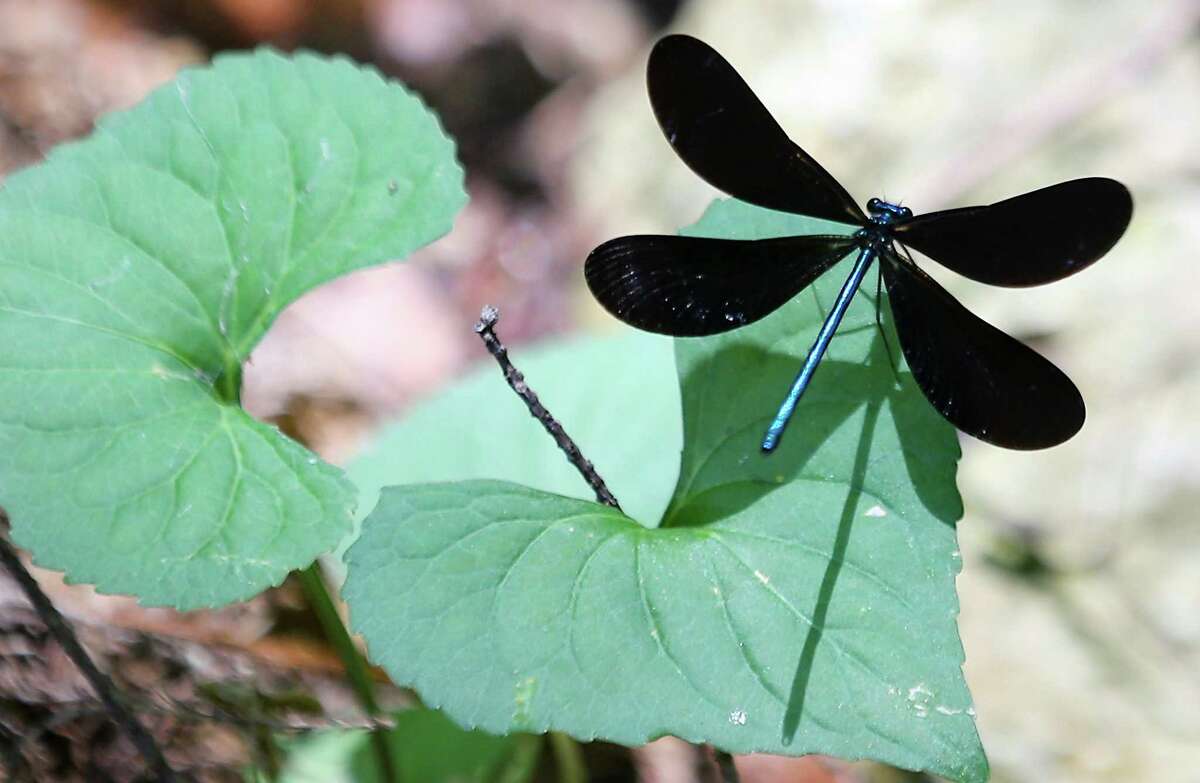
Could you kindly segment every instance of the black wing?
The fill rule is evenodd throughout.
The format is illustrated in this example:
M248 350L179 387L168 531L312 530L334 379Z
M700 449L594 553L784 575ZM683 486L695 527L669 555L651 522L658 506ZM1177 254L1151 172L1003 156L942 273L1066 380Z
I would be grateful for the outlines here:
M934 407L960 430L992 444L1013 449L1039 449L1056 445L1072 437L1082 426L1086 414L1082 397L1070 379L1056 366L1020 342L975 316L921 270L889 253L882 267L899 341L914 378Z
M677 336L703 336L728 331L757 320L776 310L857 246L857 239L847 236L800 236L758 240L737 240L660 235L638 235L615 238L595 248L584 265L588 286L598 301L617 318L641 330Z
M863 224L867 218L844 188L802 149L792 142L733 67L710 46L690 36L675 34L660 39L650 53L647 76L650 101L665 136L682 160L710 184L738 199L764 207L846 223Z
M895 227L895 238L970 279L998 286L1032 286L1057 280L1083 269L1104 255L1124 233L1133 212L1130 193L1121 183L1105 178L1087 178L1064 182L990 205L949 210L922 215Z

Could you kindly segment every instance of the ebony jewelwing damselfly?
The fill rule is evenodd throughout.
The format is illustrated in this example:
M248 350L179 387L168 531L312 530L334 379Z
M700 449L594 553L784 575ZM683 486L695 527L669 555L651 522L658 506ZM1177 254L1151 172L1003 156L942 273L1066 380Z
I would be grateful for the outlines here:
M783 305L838 261L857 250L857 260L763 442L763 451L772 452L871 264L878 260L900 345L915 380L934 407L959 429L992 444L1015 449L1041 449L1066 441L1081 428L1086 413L1080 392L1061 370L1028 347L969 312L912 261L904 245L973 280L1006 287L1033 286L1064 278L1095 262L1117 242L1132 217L1132 198L1123 184L1102 177L1068 181L989 205L945 210L914 217L908 208L872 197L864 214L844 188L790 139L730 64L710 46L687 35L670 35L656 43L648 62L648 91L653 110L669 143L683 161L711 185L750 204L860 226L854 235L819 235L745 240L649 235L622 236L598 246L584 266L589 289L614 316L642 330L677 336L706 336L755 322Z

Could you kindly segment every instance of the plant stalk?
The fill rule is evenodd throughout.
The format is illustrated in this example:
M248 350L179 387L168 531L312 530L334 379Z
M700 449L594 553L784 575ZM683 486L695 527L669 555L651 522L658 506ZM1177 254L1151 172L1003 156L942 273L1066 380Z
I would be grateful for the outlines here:
M582 751L578 743L572 737L560 732L550 732L549 737L558 772L558 783L586 783L588 776Z
M352 688L363 710L373 719L384 716L374 695L374 688L367 663L354 643L336 607L327 587L318 562L314 563L298 573L310 606L316 615L328 640L341 661ZM394 783L399 781L399 767L390 744L382 730L376 728L371 730L370 737L377 766L382 780Z

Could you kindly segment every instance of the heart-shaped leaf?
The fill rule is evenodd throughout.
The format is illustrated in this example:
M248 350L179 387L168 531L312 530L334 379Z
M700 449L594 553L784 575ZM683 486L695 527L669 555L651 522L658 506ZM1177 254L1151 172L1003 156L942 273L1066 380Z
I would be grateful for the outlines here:
M777 453L764 457L759 441L849 268L847 260L771 317L714 339L676 341L684 420L684 447L676 493L660 528L653 530L603 506L501 482L477 481L388 488L348 556L347 601L373 655L394 677L464 724L496 732L554 729L636 745L667 733L737 752L813 753L872 758L965 781L985 780L987 769L962 672L954 579L960 565L954 528L962 508L953 482L959 450L953 429L928 405L906 371L894 372L876 325L872 290L856 299ZM842 227L722 201L709 211L693 233L739 238L825 232Z
M37 562L109 592L134 593L146 603L191 608L247 598L332 548L349 529L355 494L343 475L270 427L253 420L238 405L242 362L284 305L324 281L358 268L403 256L446 232L465 198L452 144L428 110L409 92L345 60L264 52L221 56L208 68L189 70L130 111L106 118L88 140L57 149L47 162L9 178L0 194L0 497L11 516L16 541L32 551Z

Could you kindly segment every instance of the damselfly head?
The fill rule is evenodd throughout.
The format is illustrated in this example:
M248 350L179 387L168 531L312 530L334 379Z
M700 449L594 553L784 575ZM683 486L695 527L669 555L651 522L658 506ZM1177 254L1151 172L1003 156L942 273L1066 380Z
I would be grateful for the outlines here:
M871 198L867 204L871 222L884 225L902 222L912 218L913 214L909 208L877 198Z

